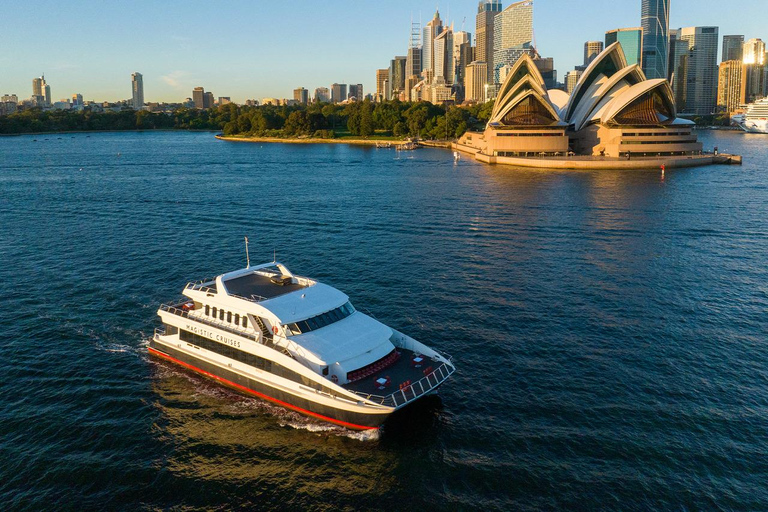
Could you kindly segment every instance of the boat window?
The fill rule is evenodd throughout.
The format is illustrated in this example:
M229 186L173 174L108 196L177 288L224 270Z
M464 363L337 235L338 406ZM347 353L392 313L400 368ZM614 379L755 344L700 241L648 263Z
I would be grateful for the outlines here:
M242 318L242 326L245 328L247 328L248 325L247 318L245 315Z
M210 316L210 307L209 305L205 305L205 314L206 316Z
M227 322L230 323L232 322L232 314L231 312L227 312Z
M201 348L224 356L278 376L286 378L298 383L301 383L312 388L329 394L333 394L333 390L307 377L282 366L268 359L246 352L228 344L221 343L185 330L179 330L180 339Z
M239 314L235 314L234 317L234 323L238 325L239 325L240 321Z
M219 313L219 318L222 322L223 321L225 316L225 312L224 310L220 310Z
M300 334L319 329L350 316L355 310L349 302L335 309L307 319L302 321L287 325L292 335Z
M217 316L217 309L218 308L214 307L212 309L212 314L213 318L216 318Z

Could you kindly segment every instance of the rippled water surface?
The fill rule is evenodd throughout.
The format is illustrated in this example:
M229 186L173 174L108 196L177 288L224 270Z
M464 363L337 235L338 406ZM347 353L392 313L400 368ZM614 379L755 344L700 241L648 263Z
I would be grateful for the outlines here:
M0 383L0 499L4 509L207 509L277 508L322 510L479 509L489 510L768 509L768 354L766 343L768 292L768 136L700 131L704 145L745 155L745 165L667 171L664 180L657 171L544 172L487 166L464 159L455 165L449 152L425 149L398 155L393 150L327 145L226 144L205 133L116 133L0 138L0 281L2 285ZM147 339L157 325L157 304L177 297L186 282L244 266L243 235L251 239L251 261L271 261L273 252L293 270L336 286L383 321L454 356L458 371L440 394L377 435L354 433L314 422L239 394L146 355Z

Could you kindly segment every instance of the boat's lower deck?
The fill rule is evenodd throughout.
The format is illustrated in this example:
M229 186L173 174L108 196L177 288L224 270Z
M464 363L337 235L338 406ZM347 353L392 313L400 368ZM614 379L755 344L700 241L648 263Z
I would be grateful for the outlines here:
M246 376L239 372L218 365L153 338L150 343L149 350L151 354L161 357L226 385L246 394L257 396L298 412L352 429L365 429L378 428L393 410L385 408L374 409L372 406L370 411L361 411L354 404L340 403L337 408L305 396L300 396L280 387Z

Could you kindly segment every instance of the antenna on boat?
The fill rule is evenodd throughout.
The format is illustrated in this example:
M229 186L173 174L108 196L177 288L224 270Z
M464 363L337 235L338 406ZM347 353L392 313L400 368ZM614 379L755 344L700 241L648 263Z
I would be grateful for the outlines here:
M276 250L277 249L273 248L273 263L276 263Z
M247 267L245 268L250 268L250 263L248 245L248 240L247 236L244 237L245 243L246 256L247 262Z

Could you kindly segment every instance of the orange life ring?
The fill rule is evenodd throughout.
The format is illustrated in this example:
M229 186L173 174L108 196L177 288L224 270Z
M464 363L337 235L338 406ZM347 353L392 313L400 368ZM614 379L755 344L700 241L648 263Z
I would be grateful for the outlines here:
M277 326L274 326L273 325L272 330L275 335L278 334L279 330Z
M331 381L334 383L338 383L338 377L336 375L332 375L331 377Z

